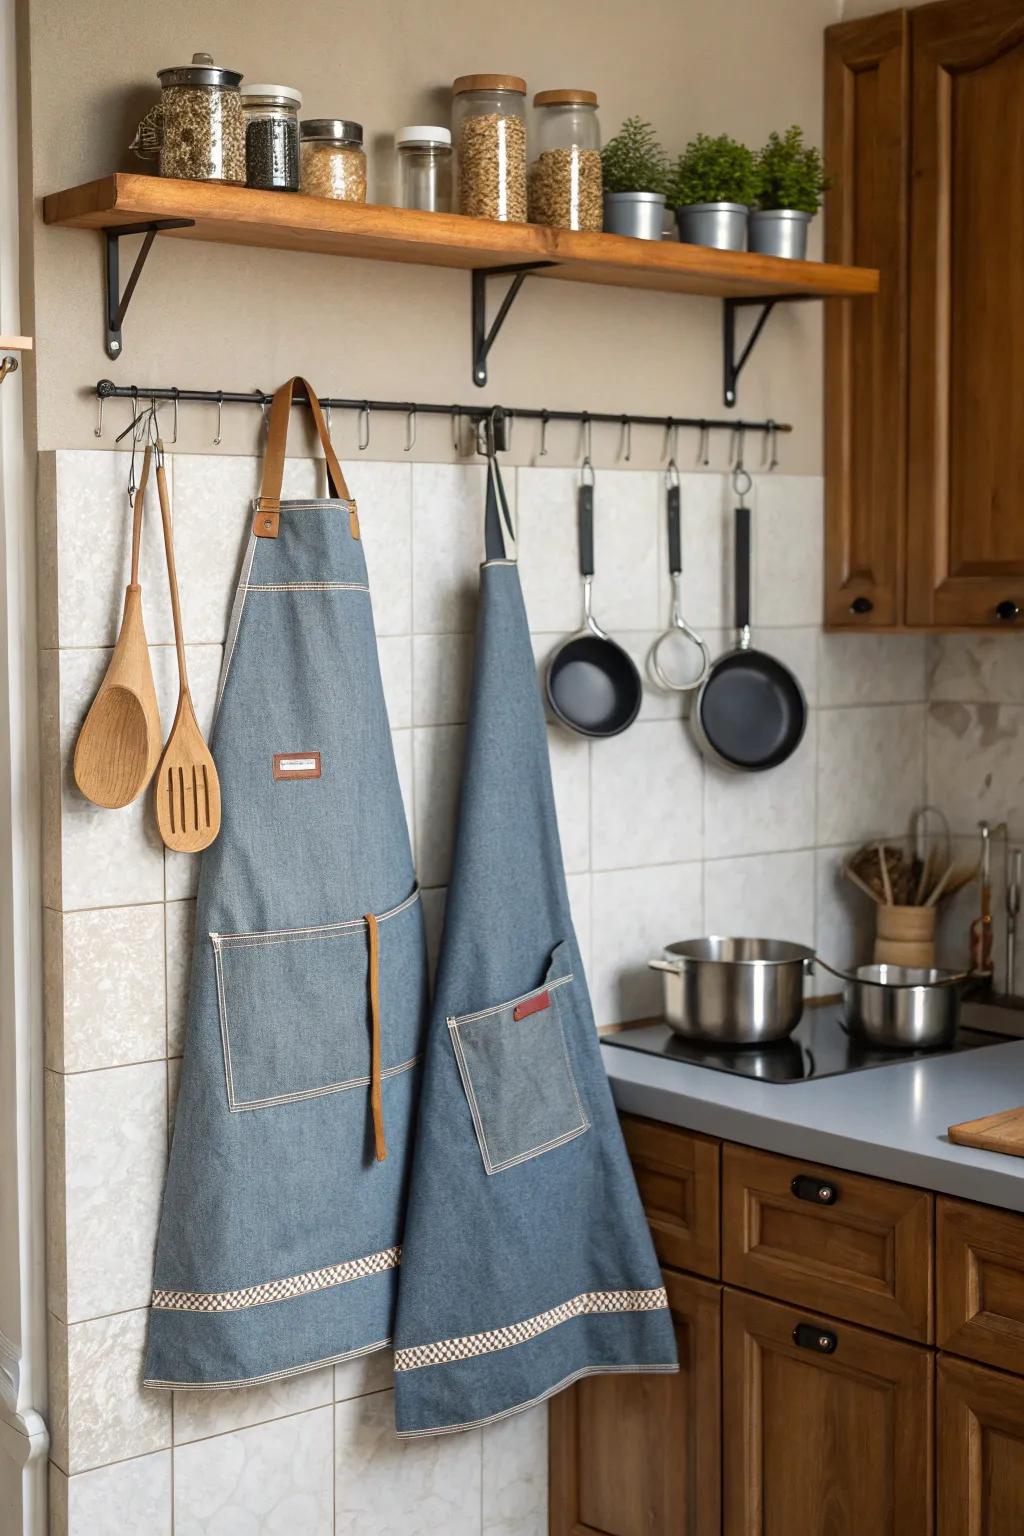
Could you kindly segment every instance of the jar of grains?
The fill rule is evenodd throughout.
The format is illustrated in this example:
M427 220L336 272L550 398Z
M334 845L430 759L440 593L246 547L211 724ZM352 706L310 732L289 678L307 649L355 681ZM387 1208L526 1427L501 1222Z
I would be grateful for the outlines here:
M596 93L587 90L565 89L538 92L533 99L537 109L535 157L529 167L528 188L530 222L574 230L601 231L603 223L602 170Z
M395 135L398 160L400 207L430 211L451 211L451 132L446 128L435 126L409 126L401 129Z
M335 119L308 119L302 121L300 139L300 183L302 192L310 195L362 203L366 202L367 165L363 142L363 126L355 121Z
M249 187L258 189L296 191L299 187L299 136L298 113L302 101L301 94L291 87L263 83L243 86L241 93L245 118L246 144L246 180Z
M157 73L161 83L162 134L159 169L161 176L245 185L246 178L245 123L239 87L242 74L215 66L209 54L195 53L191 65L164 69Z
M460 77L453 82L453 132L455 141L457 208L461 214L523 224L527 219L526 170L525 81L516 76L479 74Z

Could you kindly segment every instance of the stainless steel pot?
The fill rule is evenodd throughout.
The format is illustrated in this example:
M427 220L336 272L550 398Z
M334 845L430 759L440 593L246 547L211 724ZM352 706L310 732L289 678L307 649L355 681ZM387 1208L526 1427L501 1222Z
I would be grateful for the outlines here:
M663 973L664 1017L674 1032L688 1039L729 1046L749 1046L783 1039L793 1031L803 1014L803 974L815 953L802 945L780 940L710 936L667 945L662 956L648 962L651 968Z
M965 979L965 973L938 969L921 969L882 964L861 966L844 978L843 1001L845 1017L850 1034L881 1048L904 1050L935 1048L950 1044L955 1038L959 1024L960 998L957 983Z

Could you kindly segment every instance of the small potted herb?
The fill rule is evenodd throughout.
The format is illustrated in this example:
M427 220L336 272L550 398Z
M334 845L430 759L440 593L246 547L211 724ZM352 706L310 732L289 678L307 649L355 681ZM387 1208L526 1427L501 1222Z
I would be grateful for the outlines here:
M680 241L725 249L744 250L746 243L747 214L756 194L754 154L744 145L724 134L714 138L698 133L678 158L670 174L668 190L669 204L675 209Z
M663 231L667 166L667 158L651 125L636 116L624 122L618 134L607 142L602 152L602 175L604 198L604 231L645 239L661 240Z
M750 250L758 253L800 259L805 259L808 225L819 208L827 183L820 150L804 145L801 127L793 125L783 135L773 132L756 158L757 206L750 213L748 234Z

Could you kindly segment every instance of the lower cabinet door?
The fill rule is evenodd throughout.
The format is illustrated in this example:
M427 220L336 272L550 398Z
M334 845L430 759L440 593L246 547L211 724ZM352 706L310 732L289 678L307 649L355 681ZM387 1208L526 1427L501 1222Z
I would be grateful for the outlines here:
M941 1354L938 1371L938 1476L939 1536L1011 1536L1024 1530L1024 1380Z
M730 1536L931 1536L933 1525L932 1460L932 1353L928 1349L726 1288L723 1304L723 1350L724 1532Z
M687 1276L665 1271L664 1278L678 1341L680 1371L677 1375L617 1374L589 1376L553 1399L550 1408L550 1536L720 1536L720 1317L721 1287Z

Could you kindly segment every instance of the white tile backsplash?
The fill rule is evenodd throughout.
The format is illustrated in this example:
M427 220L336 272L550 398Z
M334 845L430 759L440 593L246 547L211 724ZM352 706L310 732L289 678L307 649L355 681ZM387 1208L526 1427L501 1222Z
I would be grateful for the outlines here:
M51 1247L51 1305L72 1322L52 1318L51 1419L57 1516L69 1511L68 1536L171 1532L181 1536L542 1536L546 1528L546 1411L541 1408L472 1434L401 1443L394 1435L390 1352L250 1391L173 1396L140 1387L153 1236L184 1035L197 861L163 851L146 796L123 812L100 811L78 797L69 771L74 742L118 630L130 535L125 454L57 452L42 477L45 518L56 519L56 595L42 667L47 948L49 1184L60 1231ZM812 708L806 738L791 762L767 774L730 774L700 758L685 718L692 697L659 690L648 673L648 650L670 617L664 473L621 469L596 474L594 614L634 658L645 682L640 718L619 738L593 742L548 722L551 769L573 918L601 1026L658 1012L661 980L646 964L665 942L718 928L814 940L840 964L870 943L870 916L835 874L849 841L900 830L924 788L926 646L919 638L822 635L822 485L817 479L758 474L754 488L754 641L795 669ZM415 849L432 956L440 939L471 676L484 491L482 467L353 460L344 466L359 509L398 773ZM931 643L930 786L965 825L1014 801L1020 782L1012 752L1024 690L1012 636L991 646L955 636ZM256 459L180 455L170 470L191 685L202 724L210 726L227 618L259 473ZM575 469L526 468L505 473L518 524L520 567L537 665L581 622ZM683 611L717 654L734 644L732 553L735 499L723 474L682 475ZM178 685L155 494L147 499L142 572L146 618L165 730L169 730ZM286 495L322 494L322 462L294 457L286 464Z

